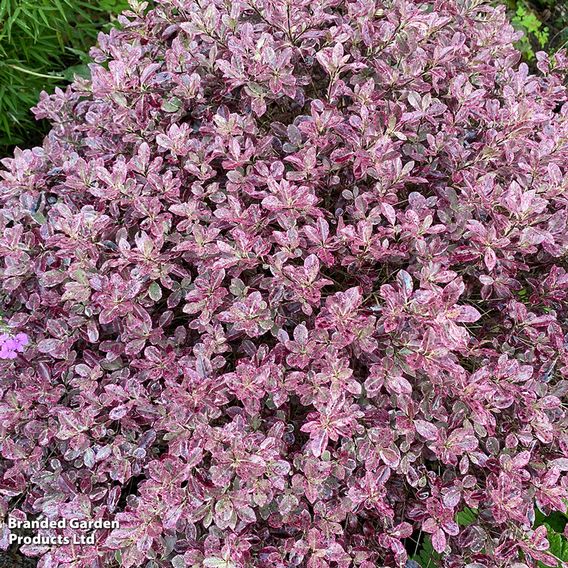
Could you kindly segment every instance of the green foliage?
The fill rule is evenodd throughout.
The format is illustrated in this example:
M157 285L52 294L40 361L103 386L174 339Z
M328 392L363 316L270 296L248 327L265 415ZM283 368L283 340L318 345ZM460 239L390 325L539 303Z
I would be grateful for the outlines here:
M551 527L555 532L562 533L565 527L568 522L568 518L565 514L558 512L554 512L547 516L543 515L537 508L536 510L534 528L544 525Z
M507 5L511 12L511 20L514 26L524 33L524 37L517 44L518 49L522 52L524 59L530 63L536 60L535 53L541 49L550 53L568 45L568 3L554 0L506 0Z
M559 567L561 562L568 562L568 540L564 537L563 532L565 527L568 523L568 515L558 512L554 512L547 516L543 515L537 508L536 510L534 528L544 525L547 529L547 534L550 547L548 551L559 560ZM423 568L438 568L441 557L433 548L430 537L426 535L417 553L411 558ZM462 527L466 527L474 523L478 514L477 510L466 507L456 515L456 522ZM539 568L546 568L545 564L539 562Z
M423 568L436 568L440 565L437 563L441 560L441 555L435 551L432 545L431 538L430 536L426 536L423 541L421 546L417 553L411 559L416 562Z
M548 552L559 559L558 567L562 566L561 562L568 562L568 541L563 534L564 529L568 523L568 515L558 512L554 512L547 516L543 515L537 508L535 516L534 528L544 525L547 529L547 538L550 545ZM539 562L539 568L546 568L545 564Z
M535 12L524 0L509 0L509 7L513 10L512 23L517 29L523 31L524 35L519 41L517 46L527 60L531 61L535 59L535 51L546 48L549 38L549 28L544 25Z
M98 32L108 26L110 17L128 7L127 0L101 0L97 3L90 0L0 0L0 151L4 156L14 144L25 145L39 142L44 133L28 110L36 104L39 94L43 89L51 93L56 86L62 87L73 78L74 73L85 75L89 47L94 44Z
M411 559L418 563L423 568L438 568L441 555L434 550L432 544L430 535L425 537L418 550ZM460 527L466 527L474 523L478 514L477 510L467 507L465 507L462 511L458 512L455 519Z
M568 561L568 542L562 534L557 532L549 525L546 522L544 525L547 529L547 537L550 545L548 552L554 556L559 560L558 567L560 568L563 562ZM539 568L550 568L545 564L539 562Z
M476 521L478 513L477 510L467 507L465 507L462 511L458 512L456 516L456 522L462 527L466 527L472 524Z

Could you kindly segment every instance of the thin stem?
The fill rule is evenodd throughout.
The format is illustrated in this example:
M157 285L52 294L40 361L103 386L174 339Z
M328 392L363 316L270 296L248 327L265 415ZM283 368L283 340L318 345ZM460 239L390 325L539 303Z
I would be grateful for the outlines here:
M59 75L48 75L35 72L13 64L6 64L5 65L21 72L41 78L64 80L67 78Z

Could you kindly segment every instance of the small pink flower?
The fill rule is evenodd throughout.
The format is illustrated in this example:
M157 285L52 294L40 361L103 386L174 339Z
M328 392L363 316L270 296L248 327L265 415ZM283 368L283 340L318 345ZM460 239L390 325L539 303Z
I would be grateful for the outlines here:
M29 342L28 336L24 333L19 333L15 336L11 336L6 333L0 334L0 359L9 359L11 360L17 358L17 354L23 352L25 347Z

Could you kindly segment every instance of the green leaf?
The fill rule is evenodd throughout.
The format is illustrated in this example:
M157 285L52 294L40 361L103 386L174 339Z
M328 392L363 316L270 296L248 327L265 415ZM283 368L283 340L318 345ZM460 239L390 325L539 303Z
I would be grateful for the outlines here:
M458 512L456 516L456 522L461 526L466 527L472 524L476 521L478 514L477 510L467 507L465 507L462 511Z
M161 109L165 111L166 112L177 112L180 108L182 104L182 102L178 97L174 97L162 103Z
M63 74L66 79L70 81L73 81L75 74L83 78L90 79L90 70L88 65L81 64L83 65L77 65L71 66L66 69Z
M546 516L537 508L535 508L535 520L533 528L536 528L542 525L550 526L554 531L558 533L562 533L568 523L568 518L566 514L556 511Z
M559 512L553 512L546 517L546 525L552 528L556 533L562 533L568 522L568 520L565 515Z
M543 523L547 530L547 538L550 546L547 551L554 556L560 561L564 562L568 561L568 542L563 534L555 531L554 528L546 523ZM539 568L547 568L546 564L539 562Z
M40 212L35 212L37 213L31 213L31 217L39 224L42 225L46 223L46 219L44 215Z
M96 40L99 31L110 29L118 24L110 18L129 6L126 0L103 0L95 2L91 0L0 0L0 152L4 155L12 153L12 145L29 146L40 144L49 123L37 123L29 109L37 103L41 90L52 93L55 87L63 87L77 75L88 78L89 68L80 65L87 62L87 53Z
M424 539L421 547L417 554L412 557L412 560L416 562L423 568L438 568L441 555L437 552L433 548L430 536L426 536Z
M162 291L160 285L156 282L152 282L149 287L148 291L150 298L156 302L160 300L162 297Z

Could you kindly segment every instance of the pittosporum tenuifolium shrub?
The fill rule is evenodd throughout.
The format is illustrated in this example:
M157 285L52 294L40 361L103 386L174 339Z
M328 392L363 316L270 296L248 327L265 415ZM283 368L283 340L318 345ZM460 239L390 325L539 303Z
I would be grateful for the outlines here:
M26 333L30 341L15 358L1 361L1 510L16 516L119 520L121 528L97 532L96 546L22 546L23 553L40 557L40 567L369 568L403 566L423 541L446 567L529 567L556 564L544 525L533 528L536 515L565 511L568 494L568 418L563 400L567 391L568 97L563 81L568 62L563 52L538 59L538 76L531 75L512 44L517 36L501 9L475 0L293 0L213 1L162 0L152 11L136 5L92 52L91 81L78 78L67 91L43 96L35 111L54 125L42 148L19 151L4 163L0 188L1 309L11 334ZM458 515L475 510L467 524Z
M81 65L87 58L87 52L95 41L99 31L108 25L110 17L128 6L125 0L0 0L0 153L4 156L13 145L22 145L40 142L45 132L43 125L35 123L29 109L37 103L40 92L45 89L52 91L56 86L62 86L72 79L75 73L84 74L87 69Z

